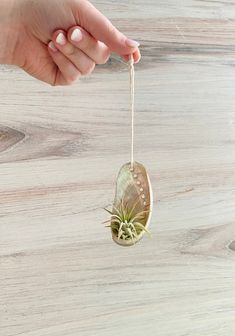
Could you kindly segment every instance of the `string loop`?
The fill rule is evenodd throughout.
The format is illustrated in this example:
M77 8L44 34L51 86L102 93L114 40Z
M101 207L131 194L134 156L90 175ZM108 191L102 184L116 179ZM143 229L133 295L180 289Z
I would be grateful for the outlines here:
M130 85L130 103L131 121L131 170L133 170L134 166L134 92L135 94L134 87L134 81L135 77L134 66L134 61L132 53L129 57L129 67Z

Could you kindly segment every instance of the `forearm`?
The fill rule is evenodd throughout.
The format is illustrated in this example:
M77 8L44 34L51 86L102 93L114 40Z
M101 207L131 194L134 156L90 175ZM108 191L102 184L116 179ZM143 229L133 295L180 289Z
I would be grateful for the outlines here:
M18 21L16 17L16 2L13 0L0 0L0 64L14 64L15 53L17 42L18 37L19 27Z

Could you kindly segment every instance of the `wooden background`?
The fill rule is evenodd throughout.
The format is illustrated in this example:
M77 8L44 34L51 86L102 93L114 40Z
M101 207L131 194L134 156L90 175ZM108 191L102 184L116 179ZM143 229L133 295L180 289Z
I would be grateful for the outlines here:
M109 231L101 223L108 218L102 208L113 202L115 177L121 165L129 160L130 123L127 67L115 55L106 66L99 66L93 74L71 87L51 87L37 81L19 70L2 67L0 74L0 302L0 336L143 336L226 336L235 334L235 1L177 0L113 1L104 0L95 3L122 31L141 42L142 60L136 67L136 159L145 163L152 181L154 194L154 211L151 225L152 239L146 237L137 245L131 248L123 248L113 243Z

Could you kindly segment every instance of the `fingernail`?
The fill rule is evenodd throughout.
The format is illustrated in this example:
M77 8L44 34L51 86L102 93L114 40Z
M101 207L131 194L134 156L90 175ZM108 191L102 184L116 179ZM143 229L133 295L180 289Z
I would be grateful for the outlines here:
M79 42L82 38L82 33L80 29L76 28L71 35L71 40L74 41Z
M128 47L135 48L140 46L140 43L134 40L128 39L126 40L126 44Z
M60 45L65 45L66 43L66 39L63 33L59 33L56 39L56 42Z
M135 61L136 64L140 62L141 58L141 54L139 57L140 58Z
M56 51L58 50L55 46L53 42L51 40L48 45L51 50L55 52Z

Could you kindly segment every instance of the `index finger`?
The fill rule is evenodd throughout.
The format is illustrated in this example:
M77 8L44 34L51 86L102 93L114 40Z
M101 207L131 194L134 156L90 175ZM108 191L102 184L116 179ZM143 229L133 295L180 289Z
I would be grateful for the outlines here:
M116 28L113 25L110 21L89 2L84 0L80 0L81 5L76 9L76 16L79 23L83 28L89 32L92 36L106 44L111 50L121 55L127 55L133 53L137 48L138 50L139 43L135 41L128 38Z

